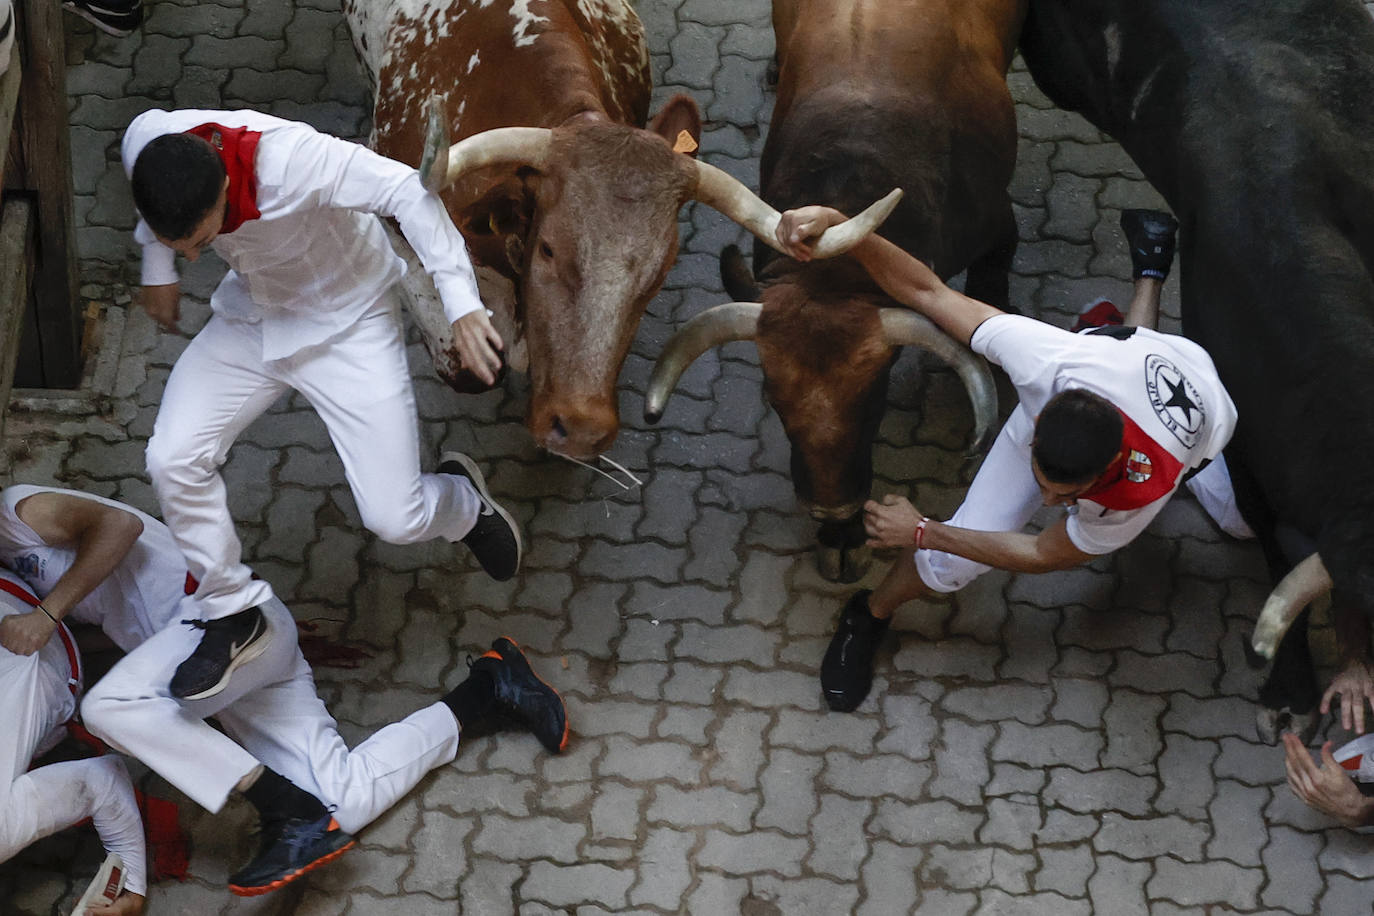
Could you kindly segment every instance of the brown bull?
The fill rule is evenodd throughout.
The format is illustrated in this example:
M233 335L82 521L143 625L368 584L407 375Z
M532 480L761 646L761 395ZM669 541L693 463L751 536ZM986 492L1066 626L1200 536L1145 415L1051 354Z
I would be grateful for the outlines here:
M1004 308L1007 302L1007 275L1017 236L1006 189L1012 173L1016 149L1014 109L1004 78L1025 11L1023 0L774 0L773 11L779 61L777 102L761 168L763 198L781 210L817 202L853 213L876 188L902 186L907 195L883 229L886 236L948 277L968 268L967 293ZM887 310L894 304L848 259L803 265L756 245L753 271L762 287L760 305L707 313L669 344L650 388L647 413L658 415L682 370L707 346L733 339L755 338L770 400L791 440L794 487L820 524L821 570L828 578L853 581L866 566L860 510L872 484L871 453L897 345L921 344L956 366L975 405L975 448L985 445L995 417L995 397L986 365L914 314ZM722 262L728 290L738 299L759 295L741 264L728 265Z
M769 234L778 216L731 178L691 158L702 128L697 106L683 95L670 101L648 130L639 128L647 114L650 80L641 24L626 0L450 0L422 5L400 0L347 0L345 7L358 47L377 84L373 142L379 152L402 161L420 162L427 142L426 103L438 99L437 135L464 138L430 172L477 263L483 294L516 368L529 367L532 385L528 424L537 445L577 458L593 457L611 446L620 426L614 384L643 312L676 258L677 211L690 198L713 204L758 234ZM411 271L412 308L440 375L459 390L472 390L477 380L461 369L441 307Z

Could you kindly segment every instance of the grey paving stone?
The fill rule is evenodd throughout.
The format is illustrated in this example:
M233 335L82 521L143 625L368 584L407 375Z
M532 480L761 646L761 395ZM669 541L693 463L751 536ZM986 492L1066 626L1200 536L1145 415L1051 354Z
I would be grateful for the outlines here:
M1150 898L1163 898L1187 905L1194 905L1206 902L1222 902L1238 909L1252 909L1258 904L1258 890L1264 879L1263 869L1245 869L1233 864L1224 862L1185 864L1166 856L1156 860L1156 871L1145 886Z
M968 687L953 689L941 698L940 704L945 710L974 720L991 721L1002 719L1014 719L1029 725L1035 725L1043 722L1052 697L1048 690L1033 688L1011 684Z
M757 788L759 774L765 762L763 737L769 722L768 714L752 711L737 711L725 717L715 736L716 747L715 758L707 770L711 782L722 783L742 789Z
M821 704L815 676L788 671L765 671L755 672L740 668L731 668L726 677L722 693L727 700L737 701L747 705L770 709L780 706L790 706L813 710L820 708Z
M770 872L793 878L800 877L801 862L810 845L805 839L789 837L770 830L756 830L750 833L738 835L708 828L705 832L705 842L698 854L699 860L704 866L732 875L747 875L762 872Z
M1191 822L1175 816L1147 818L1126 818L1115 812L1103 813L1101 829L1093 839L1093 848L1101 852L1110 852L1131 860L1146 860L1169 854L1187 862L1194 862L1202 858L1203 846L1211 832L1205 823Z
M1087 812L1119 811L1129 815L1142 816L1149 811L1149 801L1157 791L1156 780L1152 777L1138 776L1122 770L1103 769L1091 772L1081 772L1068 767L1054 767L1050 772L1049 783L1045 790L1044 797L1072 811Z
M936 744L934 753L936 770L935 778L925 787L931 797L948 798L965 805L975 805L981 798L981 790L991 776L987 756L987 748L992 741L996 730L990 725L974 725L950 719L942 724L940 740Z
M821 751L833 748L847 749L865 754L872 745L878 724L871 719L849 716L838 716L833 713L814 713L785 709L779 712L774 726L767 736L768 743L772 746L790 747L805 751Z
M1043 817L1037 805L1009 800L992 798L987 800L988 820L978 834L979 843L1006 846L1015 849L1029 849L1033 847L1033 838L1042 825Z
M1207 806L1216 791L1210 765L1218 753L1214 742L1200 741L1181 735L1171 733L1166 735L1164 752L1158 759L1158 772L1162 789L1155 805L1161 811L1180 813L1186 817L1204 817Z
M553 819L536 817L516 820L503 815L489 814L483 817L478 831L472 839L472 848L474 852L514 862L521 862L536 858L547 859L562 863L573 863L578 860L577 846L586 837L586 826Z
M1163 697L1143 695L1127 689L1116 689L1111 692L1110 702L1103 716L1107 737L1107 746L1100 760L1104 765L1127 768L1148 767L1158 756L1164 744L1157 724L1167 702Z
M827 794L820 797L820 809L811 821L811 835L814 839L814 848L804 864L811 870L850 884L859 877L860 866L868 854L865 825L873 810L872 802L849 799L840 796Z
M1097 870L1097 864L1090 850L1084 844L1065 847L1045 847L1037 850L1042 866L1033 878L1035 890L1052 891L1071 897L1082 897L1086 895L1089 880Z
M1149 863L1128 861L1112 856L1100 856L1098 860L1097 870L1089 881L1089 894L1095 912L1147 916L1151 913L1151 906L1146 897L1145 886L1147 881L1151 880L1152 868Z
M991 759L1038 767L1047 767L1061 762L1087 768L1096 764L1103 745L1102 734L1066 725L1049 725L1032 728L1013 722L1001 724L991 749Z
M985 818L978 812L961 808L947 801L938 801L909 804L893 800L881 799L871 829L873 833L904 845L917 845L935 842L962 843L975 834Z
M687 786L698 785L701 780L701 762L695 757L699 750L691 745L671 741L649 742L632 742L619 737L608 737L605 744L606 752L598 764L598 773L604 777L618 777L631 782L651 782L665 780Z
M688 888L692 882L692 871L688 864L688 854L697 841L692 833L669 829L650 830L639 855L639 877L629 894L630 904L672 909L680 905Z
M826 764L823 781L826 786L846 795L873 798L892 798L918 800L924 798L933 770L929 764L912 764L901 757L883 756L865 757L843 752L835 752L825 755Z
M1268 878L1262 890L1261 900L1265 905L1289 910L1296 913L1317 912L1316 903L1325 886L1318 857L1323 845L1320 837L1277 826L1268 829L1268 843L1263 850L1263 863Z
M1267 790L1249 787L1227 780L1219 780L1217 784L1217 796L1210 806L1210 817L1212 824L1212 838L1206 847L1207 857L1225 859L1247 866L1261 865L1261 851L1270 838L1261 814L1268 797Z
M1221 671L1216 661L1197 658L1181 652L1174 652L1161 655L1146 655L1127 649L1117 653L1118 665L1107 677L1113 686L1125 686L1146 692L1169 693L1181 691L1197 696L1210 696L1213 692L1212 686Z

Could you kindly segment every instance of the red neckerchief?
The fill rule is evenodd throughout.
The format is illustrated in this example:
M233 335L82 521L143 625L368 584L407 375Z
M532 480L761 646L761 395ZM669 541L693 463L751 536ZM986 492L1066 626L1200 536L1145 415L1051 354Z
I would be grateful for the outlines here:
M1078 499L1086 499L1112 510L1130 510L1140 508L1151 503L1172 491L1183 469L1182 463L1150 437L1127 416L1121 412L1123 423L1122 446L1116 458L1090 490L1079 495Z
M70 668L70 675L68 679L68 687L74 697L78 697L82 673L80 658L70 632L62 622L58 621L56 625L57 632L66 652ZM39 599L26 589L0 576L0 590L5 592L19 599L29 606L36 608L41 603Z
M254 168L254 155L262 133L242 128L230 128L210 121L185 132L207 141L215 148L223 163L229 181L227 191L227 208L220 234L232 233L246 221L259 218L261 214L256 205L256 180Z

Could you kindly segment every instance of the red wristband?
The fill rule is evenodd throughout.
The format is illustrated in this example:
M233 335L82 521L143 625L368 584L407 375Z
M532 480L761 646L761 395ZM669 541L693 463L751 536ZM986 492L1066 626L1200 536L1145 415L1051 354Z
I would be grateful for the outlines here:
M928 518L922 516L916 527L914 538L914 543L917 550L922 549L922 543Z

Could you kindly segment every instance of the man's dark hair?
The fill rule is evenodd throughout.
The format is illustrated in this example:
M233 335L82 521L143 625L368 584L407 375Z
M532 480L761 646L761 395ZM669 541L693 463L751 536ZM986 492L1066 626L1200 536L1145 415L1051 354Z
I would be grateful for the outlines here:
M141 215L153 232L163 238L178 241L188 237L216 204L223 187L226 173L218 153L207 141L189 134L175 133L158 136L145 146L136 159L131 178L134 201Z
M1071 484L1087 483L1099 476L1110 464L1120 451L1124 426L1122 416L1117 408L1102 397L1082 389L1068 389L1051 399L1037 419L1031 456L1046 479L1054 483Z

